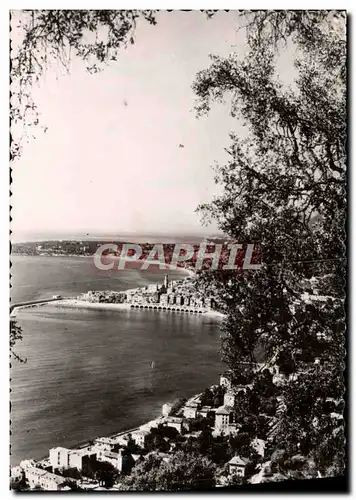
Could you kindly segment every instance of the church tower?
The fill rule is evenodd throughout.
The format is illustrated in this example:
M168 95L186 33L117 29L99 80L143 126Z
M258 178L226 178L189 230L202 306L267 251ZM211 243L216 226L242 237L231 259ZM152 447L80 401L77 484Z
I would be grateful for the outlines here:
M168 274L165 274L164 277L164 286L167 291L168 289Z

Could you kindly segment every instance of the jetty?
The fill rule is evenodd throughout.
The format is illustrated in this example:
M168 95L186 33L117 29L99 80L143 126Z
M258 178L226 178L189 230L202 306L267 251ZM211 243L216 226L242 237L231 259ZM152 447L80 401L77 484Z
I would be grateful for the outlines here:
M64 297L57 296L53 296L50 298L35 300L33 300L15 303L14 304L10 304L10 315L16 308L21 307L29 307L33 306L47 303L57 301L63 300L66 298Z

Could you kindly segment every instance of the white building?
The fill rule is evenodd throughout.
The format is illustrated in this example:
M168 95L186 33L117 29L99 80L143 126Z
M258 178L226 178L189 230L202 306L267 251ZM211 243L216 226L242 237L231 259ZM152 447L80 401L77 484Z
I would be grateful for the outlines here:
M97 438L94 440L95 446L91 449L96 449L106 451L110 451L117 442L115 439L107 437L99 437L101 438Z
M139 429L139 430L132 432L131 435L132 438L138 446L144 448L146 444L147 437L150 433L150 431L149 430Z
M120 471L121 471L122 459L121 453L117 453L109 451L96 448L98 461L107 462L114 466L116 468Z
M229 470L229 474L234 474L243 477L245 476L246 465L247 466L249 462L250 461L246 458L241 457L239 456L235 456L228 462Z
M13 480L15 482L19 482L23 478L24 470L19 466L15 466L11 468L11 480Z
M215 408L213 408L210 406L203 406L202 408L198 410L198 414L205 418L212 416L214 416L215 410Z
M122 446L126 446L127 445L129 441L129 437L128 433L124 434L121 434L117 436L114 438L115 444L118 444Z
M160 302L159 302L161 306L167 306L168 304L168 295L166 294L161 294L160 297Z
M190 296L185 296L184 299L184 305L189 307L190 305Z
M27 480L31 489L38 487L48 491L56 491L60 490L69 489L68 487L63 484L67 481L67 478L48 472L45 470L34 467L30 467L25 472ZM71 478L70 481L76 483L77 481Z
M76 468L80 471L84 469L91 464L94 464L96 461L96 452L91 450L90 448L86 448L79 450L71 450L66 448L60 447L50 449L50 463L53 469L64 468Z
M162 415L165 416L169 416L170 413L172 409L173 405L168 403L162 405Z
M215 410L215 422L214 429L216 434L222 432L226 434L231 432L236 431L236 425L234 422L234 411L232 407L223 405Z
M129 473L136 462L142 459L142 455L138 454L125 453L122 449L119 449L117 453L109 451L98 450L98 460L103 462L107 462L114 466L119 472Z
M185 418L196 418L198 414L198 411L199 405L197 402L191 401L185 405L183 410L183 414Z
M225 406L229 406L233 407L235 403L235 396L234 392L230 389L227 389L224 395L223 404Z
M70 466L70 454L71 450L68 449L63 447L58 447L50 449L49 453L50 461L52 468L69 468Z
M231 389L231 383L228 372L223 374L220 374L220 386L224 387L228 389Z
M24 470L25 472L28 468L35 467L36 467L36 462L32 459L27 459L20 462L20 468Z
M165 418L163 423L167 426L170 427L175 428L181 435L185 427L184 424L184 419L180 417L170 416Z

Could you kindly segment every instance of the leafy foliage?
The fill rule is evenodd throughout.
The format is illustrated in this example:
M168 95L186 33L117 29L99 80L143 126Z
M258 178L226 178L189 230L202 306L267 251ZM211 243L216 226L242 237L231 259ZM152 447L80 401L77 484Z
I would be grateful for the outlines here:
M203 392L201 396L201 402L202 406L206 406L217 407L221 406L223 404L224 394L224 388L220 386L214 386L210 388L206 388Z
M134 469L130 476L124 477L119 486L122 491L169 491L200 490L209 489L215 486L214 472L215 468L211 461L201 455L193 454L189 454L179 451L173 455L166 461L155 455L151 455Z
M330 11L260 11L240 14L245 23L249 51L243 61L233 54L225 58L211 55L211 66L198 74L193 86L197 96L197 115L208 113L213 102L231 99L231 113L246 129L246 139L230 134L231 144L226 150L230 158L227 164L216 166L216 181L222 188L222 194L198 208L204 221L215 220L222 231L236 241L260 242L263 262L260 270L236 273L216 272L201 272L200 284L218 297L226 317L223 323L222 355L232 371L232 379L251 384L252 389L238 403L240 418L257 416L261 410L259 403L271 397L258 382L255 364L261 354L267 367L279 366L281 373L298 373L298 381L285 384L280 391L287 411L281 410L278 417L284 422L276 436L275 446L288 445L289 456L294 456L309 437L312 443L302 451L312 456L317 466L326 471L326 464L321 464L323 443L331 436L328 466L337 464L337 471L342 472L342 440L333 436L337 426L323 406L327 396L341 399L343 390L344 322L344 238L346 154L346 54L345 13ZM288 85L280 80L276 67L278 53L282 46L294 55L295 80ZM260 425L255 419L255 432L262 433Z
M109 488L113 486L119 475L119 471L110 463L105 461L101 462L98 461L96 466L95 479L98 480L99 484Z
M27 360L23 357L17 354L14 350L15 344L18 342L22 340L23 336L22 328L18 325L16 320L12 318L10 318L10 356L11 356L17 361L21 363L25 363Z

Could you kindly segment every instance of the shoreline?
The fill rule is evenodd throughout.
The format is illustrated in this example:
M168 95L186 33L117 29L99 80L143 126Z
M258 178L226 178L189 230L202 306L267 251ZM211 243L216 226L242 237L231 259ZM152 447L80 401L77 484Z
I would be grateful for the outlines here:
M113 311L128 310L134 310L147 311L149 310L159 312L174 312L186 314L188 313L184 310L166 310L161 307L156 309L152 307L146 307L142 309L137 307L133 307L131 304L123 303L88 302L88 301L76 298L69 298L65 299L60 299L46 302L23 305L18 306L13 309L9 317L16 317L16 311L20 311L25 309L39 307L47 305L52 305L56 307L83 309L109 310ZM218 311L202 311L198 313L202 316L208 316L222 319L226 316Z
M47 305L52 305L55 307L62 307L66 308L108 310L114 311L138 309L127 303L117 303L91 302L75 297L66 297L62 298L45 300L42 302L36 301L22 305L14 306L10 314L10 318L16 317L16 312L31 308L36 308ZM132 428L121 431L120 430L103 437L114 439L150 425L151 424L157 424L165 418L161 410L159 415L147 422L146 421ZM70 450L79 450L89 447L99 437L97 436L91 439L87 439L70 446ZM225 315L218 311L201 311L201 315L213 317L222 319ZM127 293L143 289L145 287L136 287L120 291L123 293ZM35 463L41 463L49 460L49 455L34 460ZM189 269L181 268L190 276L195 276L195 272ZM170 312L185 312L180 310L175 311L159 309L155 309L151 308L151 310ZM187 398L189 400L198 395ZM163 403L166 404L173 404L174 402ZM146 310L149 308L139 309ZM183 281L184 277L182 280L175 281ZM17 467L15 465L11 467Z
M143 428L154 427L163 421L166 417L161 412L159 415L148 421L144 421L133 428L126 429L121 431L117 431L105 436L96 436L91 439L86 439L68 447L69 450L82 450L91 446L92 446L96 439L104 438L109 439L114 439L128 434L136 431ZM34 460L35 463L41 464L42 462L49 461L49 455L47 456L43 456L38 459L21 459L20 464L22 460ZM186 398L187 401L194 399L202 394L201 392ZM163 403L162 405L169 404L173 405L177 401L177 397L172 401ZM19 466L19 464L11 466L11 468Z
M11 305L11 297L10 300L10 318L15 317L16 315L16 311L20 311L24 309L37 307L50 304L57 305L62 305L65 307L83 307L102 309L111 309L115 310L122 309L132 309L130 304L109 303L101 302L100 303L90 302L79 298L89 292L88 292L83 292L78 296L60 298L56 299L51 298L40 300L42 299L33 299L33 301L27 301L27 303L17 305L15 304ZM172 267L168 263L166 271L170 269L175 271L179 270L183 271L188 275L174 281L183 281L183 280L196 275L195 271L184 267L180 268L176 266ZM137 292L145 287L136 287L131 289L120 290L119 292L124 294L127 293ZM145 261L151 264L157 264L158 261ZM119 260L121 257L113 256L113 258ZM104 293L111 290L103 290ZM129 258L124 261L130 261ZM88 257L86 256L78 256L81 257Z

